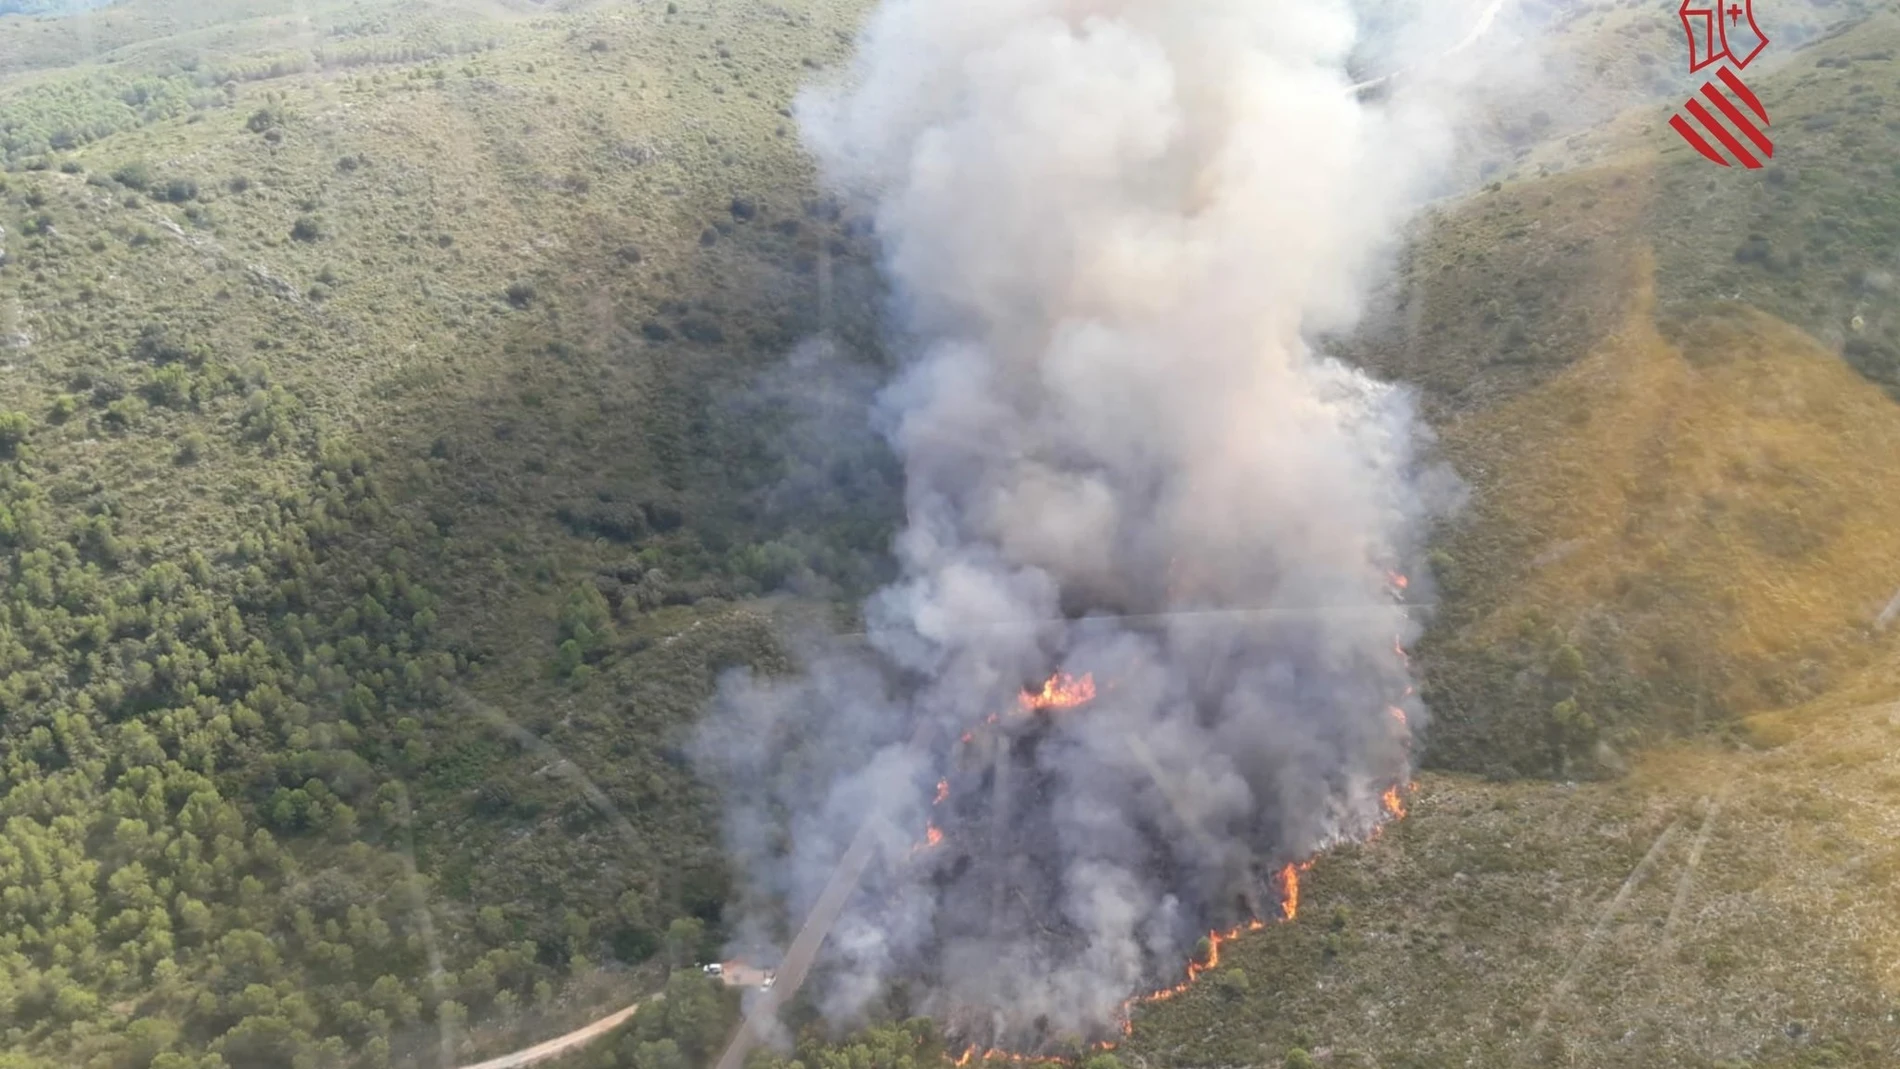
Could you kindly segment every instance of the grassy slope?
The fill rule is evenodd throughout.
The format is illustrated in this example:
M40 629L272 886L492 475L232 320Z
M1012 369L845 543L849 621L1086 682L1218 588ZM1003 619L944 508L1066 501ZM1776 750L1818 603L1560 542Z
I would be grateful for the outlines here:
M1651 753L1618 783L1536 788L1433 775L1423 782L1412 816L1380 841L1326 855L1307 877L1298 920L1242 941L1223 954L1224 967L1246 971L1249 991L1238 998L1210 983L1141 1017L1127 1055L1169 1065L1270 1064L1293 1046L1331 1049L1334 1065L1760 1066L1883 1065L1900 1056L1889 1021L1899 994L1891 829L1900 809L1891 705L1808 709L1800 737L1775 750L1739 752L1696 743Z
M1430 755L1438 765L1492 772L1494 779L1427 774L1410 818L1377 841L1325 855L1305 880L1300 918L1223 951L1247 985L1209 983L1140 1017L1125 1060L1186 1065L1274 1064L1297 1046L1340 1066L1876 1066L1900 1058L1891 1023L1900 986L1891 831L1900 805L1893 698L1900 685L1891 637L1870 627L1893 588L1900 419L1881 371L1843 349L1855 335L1875 338L1893 125L1860 121L1844 145L1802 115L1877 115L1894 24L1879 18L1816 44L1757 87L1774 114L1783 175L1716 171L1634 116L1613 124L1585 167L1513 183L1449 208L1424 230L1394 290L1400 310L1352 351L1370 364L1421 383L1448 455L1474 487L1473 507L1440 544L1444 613L1419 653L1438 715ZM1562 786L1510 778L1531 770L1621 776ZM1548 714L1566 696L1593 717L1585 730ZM1734 254L1754 229L1781 260ZM1581 678L1559 670L1565 645L1583 652ZM1688 743L1661 740L1712 726Z
M1673 143L1664 150L1665 184L1658 210L1679 220L1659 230L1658 250L1664 312L1672 321L1699 314L1710 297L1739 299L1803 327L1900 398L1900 313L1894 312L1895 270L1893 248L1900 239L1900 162L1900 19L1891 8L1863 23L1837 28L1838 35L1812 43L1770 83L1769 108L1777 151L1771 166L1715 185L1687 147ZM1721 235L1721 240L1702 240L1701 234Z
M1141 1017L1126 1056L1170 1065L1261 1064L1297 1047L1329 1051L1333 1064L1370 1066L1885 1065L1899 1055L1888 1020L1900 995L1890 828L1900 811L1892 646L1866 634L1886 595L1868 582L1896 559L1892 457L1900 454L1900 407L1805 335L1758 312L1739 311L1692 356L1667 345L1653 324L1653 284L1639 263L1629 315L1596 349L1545 383L1449 427L1447 452L1484 475L1474 526L1499 540L1485 550L1535 562L1483 594L1489 609L1464 620L1472 646L1538 646L1515 631L1605 619L1617 629L1600 647L1638 662L1611 671L1689 689L1710 713L1763 706L1762 681L1801 665L1828 696L1739 721L1728 744L1708 739L1604 757L1627 773L1611 782L1558 785L1428 774L1408 819L1378 841L1324 855L1304 883L1300 919L1230 947L1222 961L1249 976L1245 995L1210 983ZM1468 710L1439 705L1438 744L1455 756L1508 760L1513 731L1532 752L1555 745L1504 709ZM1656 703L1620 713L1636 734L1693 728L1661 721L1670 707ZM1587 710L1598 695L1588 679L1576 688ZM1696 658L1713 665L1698 689ZM1542 695L1543 679L1516 680ZM1803 516L1787 529L1770 517Z
M1474 488L1473 508L1445 533L1436 562L1446 593L1440 623L1419 651L1439 720L1431 745L1438 763L1493 774L1609 771L1617 760L1597 743L1624 749L1646 738L1810 698L1878 650L1864 631L1893 583L1885 574L1888 410L1839 371L1850 365L1880 384L1891 207L1876 161L1894 158L1900 128L1879 119L1879 89L1900 75L1886 56L1900 34L1900 22L1882 14L1835 28L1754 82L1777 121L1778 162L1765 172L1716 169L1682 147L1648 107L1607 125L1582 152L1586 165L1509 183L1440 210L1426 222L1389 290L1386 311L1347 351L1380 371L1418 384L1450 458ZM1570 688L1549 675L1564 646L1579 650L1592 678L1579 700L1589 721L1554 725L1551 710ZM1857 118L1822 130L1807 115Z
M1598 349L1544 386L1445 429L1446 452L1465 470L1484 473L1472 515L1440 560L1457 597L1440 657L1465 662L1448 677L1483 688L1488 700L1455 693L1441 710L1439 747L1476 746L1498 760L1513 734L1528 748L1545 743L1514 712L1551 697L1544 669L1555 645L1573 644L1604 685L1585 689L1584 709L1602 723L1602 740L1624 749L1659 731L1694 731L1747 711L1815 697L1884 645L1867 630L1887 600L1888 564L1900 549L1900 516L1892 515L1896 474L1888 461L1900 448L1900 410L1874 386L1800 332L1745 308L1697 328L1698 347L1688 352L1670 346L1653 325L1652 283L1645 278L1627 318ZM1479 650L1489 650L1492 667L1513 657L1532 674L1474 679ZM1517 760L1534 768L1538 755L1525 751ZM1510 568L1472 566L1509 560Z

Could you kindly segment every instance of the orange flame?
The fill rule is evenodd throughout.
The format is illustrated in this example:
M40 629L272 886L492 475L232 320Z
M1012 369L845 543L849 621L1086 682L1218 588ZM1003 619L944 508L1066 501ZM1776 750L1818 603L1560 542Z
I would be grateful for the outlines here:
M1409 586L1409 578L1401 573L1391 572L1387 575L1392 586L1401 591L1406 590Z
M1023 692L1019 697L1019 704L1023 712L1033 712L1046 709L1068 709L1087 703L1096 697L1096 689L1092 674L1086 674L1078 678L1064 673L1056 673L1046 682L1039 693Z
M1190 960L1185 979L1175 985L1125 1000L1121 1007L1119 1031L1125 1037L1133 1034L1132 1012L1138 1005L1166 1001L1185 993L1199 977L1219 966L1222 946L1245 933L1263 930L1268 923L1256 918L1225 931L1210 931L1207 936L1208 948L1204 960ZM1071 1062L1062 1056L1021 1054L993 1048L984 1051L972 1045L952 1061L955 1066L964 1067L975 1061L1001 1060L1017 1064L1042 1065L1067 1065ZM1284 866L1277 875L1282 893L1282 920L1291 921L1297 916L1300 896L1299 875L1311 868L1314 862L1310 860ZM1117 1040L1104 1040L1094 1044L1092 1050L1105 1051L1116 1049Z
M1268 923L1256 917L1227 931L1209 931L1204 959L1188 961L1185 978L1175 985L1126 999L1121 1006L1119 1032L1125 1037L1133 1034L1133 1010L1140 1005L1169 1000L1186 992L1202 975L1220 966L1222 946L1243 934L1264 929ZM1075 677L1058 672L1036 693L1025 691L1018 698L1023 712L1072 708L1095 699L1096 689L1092 674ZM1028 1054L970 1046L952 1061L959 1068L976 1061L1000 1060L1020 1065L1071 1065L1071 1060L1060 1056ZM1313 867L1314 860L1287 864L1276 875L1281 897L1279 920L1291 922L1298 916L1301 896L1300 875ZM1390 821L1404 818L1408 811L1404 796L1416 790L1416 781L1386 789L1381 796L1381 806ZM1387 710L1401 725L1410 726L1404 710L1396 705ZM1119 1046L1118 1039L1096 1042L1091 1049L1106 1052ZM932 825L927 830L928 846L941 842L942 832ZM1398 635L1392 645L1399 658L1409 664L1409 658ZM1402 590L1410 584L1406 577L1393 572L1393 585ZM947 797L947 781L939 782L937 802ZM1373 828L1371 836L1377 838L1383 826ZM1404 693L1409 697L1415 690L1408 684ZM994 723L998 718L992 714L985 723Z
M1055 1055L1031 1055L1006 1051L995 1048L979 1051L977 1047L971 1046L952 1062L955 1066L962 1067L973 1061L1001 1060L1016 1064L1033 1065L1068 1065L1068 1059ZM1112 1043L1096 1044L1096 1049L1107 1050L1113 1047Z
M949 795L949 784L947 779L943 779L938 782L932 805L940 805L948 799Z
M1402 819L1408 812L1399 787L1395 786L1387 789L1382 795L1381 800L1382 807L1390 819Z
M1207 938L1208 948L1205 960L1188 962L1186 979L1170 987L1128 1000L1124 1005L1123 1033L1128 1034L1133 1027L1127 1012L1137 1004L1165 1001L1184 993L1203 974L1219 966L1221 949L1224 944L1245 933L1259 931L1267 927L1264 920L1256 918L1225 931L1210 931ZM1282 920L1291 921L1297 916L1299 904L1299 874L1311 867L1312 861L1285 865L1277 875L1282 894Z
M1298 865L1290 864L1284 867L1280 874L1283 891L1283 918L1288 921L1295 919L1298 911L1300 897L1299 874L1311 868L1313 862L1309 860Z
M944 832L934 824L927 824L925 839L913 844L909 853L913 856L925 850L938 846L944 839Z

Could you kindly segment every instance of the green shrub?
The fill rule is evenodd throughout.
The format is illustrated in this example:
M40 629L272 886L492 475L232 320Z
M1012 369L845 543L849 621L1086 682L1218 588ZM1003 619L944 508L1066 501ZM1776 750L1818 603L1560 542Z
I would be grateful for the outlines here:
M0 412L0 455L11 456L15 454L19 446L24 443L31 429L31 420L25 413L16 411Z
M113 179L128 188L143 191L149 188L154 179L150 166L142 161L135 161L121 166L112 172Z
M155 365L163 365L183 361L196 365L203 362L206 355L203 349L192 344L163 324L154 323L143 326L132 348L132 355L142 361Z
M296 397L281 387L274 386L266 390L254 390L248 398L245 409L240 418L240 424L248 438L282 445L291 441L296 431L296 420L303 407Z
M108 404L103 418L105 423L109 428L120 431L129 429L137 425L142 419L146 410L145 402L137 396L127 395L112 401Z
M1233 967L1219 971L1216 975L1216 988L1225 997L1231 999L1239 999L1251 990L1250 980L1244 969Z
M593 584L583 584L570 593L561 611L558 621L559 643L553 669L555 675L564 678L581 679L588 659L603 648L611 637L612 612L603 594Z
M1552 656L1547 668L1547 675L1550 680L1561 683L1573 683L1581 679L1584 674L1584 663L1580 652L1572 645L1566 643L1558 647Z
M175 408L183 407L194 399L194 379L187 367L177 364L169 364L154 369L143 389L145 397L154 404Z
M729 570L753 579L765 592L774 590L805 568L805 555L795 548L779 541L772 541L735 551L728 563Z
M303 242L314 242L320 240L324 235L324 230L320 221L312 216L305 215L297 218L293 224L290 235L295 240Z

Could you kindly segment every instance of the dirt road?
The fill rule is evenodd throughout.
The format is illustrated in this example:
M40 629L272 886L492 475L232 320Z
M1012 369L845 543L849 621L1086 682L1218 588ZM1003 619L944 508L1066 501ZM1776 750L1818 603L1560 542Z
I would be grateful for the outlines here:
M636 1003L569 1033L522 1050L484 1061L460 1067L460 1069L517 1069L539 1063L577 1049L626 1022L643 1003Z
M866 818L794 939L778 969L774 986L765 990L750 1012L741 1020L715 1069L738 1069L775 1020L779 1008L795 996L815 958L818 949L855 889L876 847L876 818Z

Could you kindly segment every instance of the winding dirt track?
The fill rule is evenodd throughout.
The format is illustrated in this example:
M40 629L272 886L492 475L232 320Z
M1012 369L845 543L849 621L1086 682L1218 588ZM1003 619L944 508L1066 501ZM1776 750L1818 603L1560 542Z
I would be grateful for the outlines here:
M637 1002L625 1008L569 1033L513 1053L460 1067L460 1069L515 1069L536 1064L572 1051L609 1032L630 1018L643 1003Z

